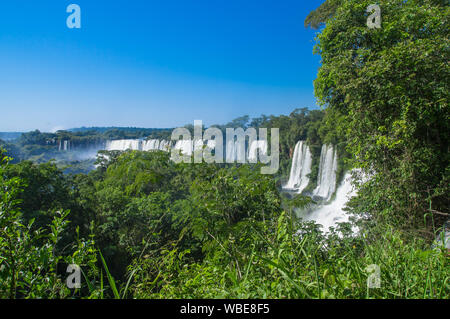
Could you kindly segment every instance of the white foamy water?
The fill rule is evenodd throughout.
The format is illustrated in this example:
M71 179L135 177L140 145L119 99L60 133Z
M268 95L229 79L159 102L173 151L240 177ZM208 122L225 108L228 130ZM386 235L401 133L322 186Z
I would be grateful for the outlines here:
M109 151L118 150L116 151L135 150L141 150L141 140L137 139L124 139L120 140L115 140L107 141L106 146L106 150Z
M336 187L337 159L337 150L331 145L322 145L319 167L319 172L317 182L317 186L310 196L319 203L303 209L296 209L297 216L306 221L312 221L323 226L324 233L328 233L331 227L335 227L340 223L349 221L349 216L344 209L349 199L357 194L352 182L352 174L349 172L346 173L343 180L338 187ZM292 194L292 190L300 194L309 183L308 175L311 171L312 157L309 148L304 141L299 141L295 147L291 167L289 179L282 189L287 192ZM330 202L334 193L335 195L334 199ZM359 231L354 227L355 232Z
M346 204L350 198L356 195L356 191L352 184L352 178L351 173L346 173L342 182L336 191L336 195L334 200L327 204L318 206L308 213L300 217L304 220L309 221L314 221L318 224L322 225L325 232L329 231L330 227L336 227L338 223L345 222L349 222L349 216L344 210Z
M308 176L311 172L312 156L310 150L305 141L299 141L296 145L294 151L291 167L289 179L286 185L283 186L284 189L296 191L297 193L301 193L305 189L309 183L309 178Z

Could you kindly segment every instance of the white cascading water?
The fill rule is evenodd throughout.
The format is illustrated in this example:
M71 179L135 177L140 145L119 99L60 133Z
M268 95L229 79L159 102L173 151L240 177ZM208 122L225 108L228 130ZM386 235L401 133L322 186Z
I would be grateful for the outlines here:
M349 216L344 210L347 203L350 198L356 195L356 191L352 183L352 174L349 172L346 173L342 182L336 190L337 157L337 153L335 149L332 145L323 145L322 148L319 166L319 173L316 188L310 196L317 200L323 202L303 209L296 209L298 216L305 221L313 221L318 224L322 225L325 233L329 232L331 227L336 227L338 223L349 222ZM285 186L283 186L283 190L292 193L293 189L299 194L308 185L309 181L308 175L311 171L312 156L309 148L304 141L299 141L295 147L292 162L289 180ZM332 196L335 192L335 198L330 202L326 203ZM355 226L353 230L358 231Z
M174 148L175 149L180 150L182 154L187 155L192 155L193 149L193 145L192 140L178 140L175 145Z
M148 140L130 139L123 139L121 140L113 140L107 141L105 149L109 151L116 150L120 151L133 150L150 151L155 150L170 151L173 145L170 141L164 140L152 139ZM192 155L193 145L196 145L196 148L202 149L204 144L200 139L193 144L191 140L178 140L173 147L173 148L181 150L182 153L186 155ZM211 140L207 142L209 147L213 148L215 144L215 140ZM59 147L63 150L66 144L65 143Z
M352 184L352 178L351 173L346 173L343 180L341 184L337 189L335 199L331 202L327 204L318 206L308 213L303 216L302 215L302 219L308 221L314 221L318 224L322 225L326 233L330 231L330 227L336 227L337 223L348 222L349 218L348 214L343 210L346 204L350 198L356 195L356 191Z
M142 145L141 140L137 139L124 139L122 140L115 140L107 141L106 146L106 150L109 151L118 150L116 151L135 150L141 150Z
M251 162L257 162L258 158L258 153L260 154L267 155L267 150L268 146L266 140L257 140L252 142L249 148L248 157L248 161Z
M142 144L142 150L145 151L159 150L160 141L156 139L150 139L152 140L143 141Z
M323 145L322 148L319 166L319 171L316 190L315 188L312 195L314 199L318 197L323 200L328 201L336 190L336 183L337 161L337 153L332 145Z
M59 146L58 150L61 151L68 151L72 148L71 147L70 141L66 140L59 142Z
M166 140L161 140L159 144L159 150L165 151L169 151L170 147L170 142Z
M305 141L299 141L296 145L294 151L291 167L289 179L286 185L283 186L284 189L296 191L297 193L301 193L305 189L309 183L309 178L308 176L311 172L312 156L309 148Z
M118 150L118 151L135 150L148 151L157 150L170 151L172 148L180 150L185 155L192 155L194 150L202 150L205 143L207 147L214 149L216 145L216 140L210 140L205 141L199 140L177 140L174 145L171 141L154 139L147 140L131 139L123 139L121 140L113 140L107 141L105 149L109 151ZM258 153L261 154L267 154L267 141L263 140L254 141L250 147L248 153L248 160L252 159L257 160ZM234 141L228 141L229 151L226 155L228 159L232 162L236 157L239 162L246 158L245 149L243 150L237 147L238 143ZM64 148L62 145L60 149Z

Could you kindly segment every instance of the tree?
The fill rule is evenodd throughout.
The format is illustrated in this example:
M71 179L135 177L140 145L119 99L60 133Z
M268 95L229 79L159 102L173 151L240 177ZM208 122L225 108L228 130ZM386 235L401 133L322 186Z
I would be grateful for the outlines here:
M310 13L306 18L304 23L306 27L310 26L314 29L317 29L324 24L330 18L336 13L337 9L342 2L342 0L327 0L322 4L315 10Z
M58 267L65 263L74 263L80 266L88 264L90 270L95 269L96 253L93 240L86 242L77 241L69 245L75 247L72 255L69 251L64 257L57 248L63 232L68 223L66 219L68 212L57 211L52 213L52 219L47 226L48 231L33 227L34 219L24 221L19 205L20 201L19 196L23 189L25 183L18 177L8 178L4 171L8 168L10 159L4 155L4 151L0 149L0 298L67 298L71 293L65 284L64 280L58 273Z
M420 226L425 214L432 213L435 221L442 222L449 206L448 194L450 117L448 108L450 75L449 60L450 56L448 30L450 11L443 1L419 0L400 1L381 1L382 19L382 29L371 29L366 26L368 14L365 10L373 1L346 0L342 2L317 39L316 53L321 54L322 62L315 84L315 93L321 103L335 113L345 116L346 120L340 122L347 134L348 149L353 156L353 165L363 169L373 177L361 190L358 211L368 213L380 220L397 222L414 227Z
M38 228L48 225L52 218L52 212L58 209L69 209L71 205L69 194L69 185L61 170L58 169L54 163L50 162L42 164L35 164L29 161L24 161L14 165L8 165L4 167L4 171L5 177L9 179L18 178L22 181L23 185L22 191L16 196L19 201L18 206L22 212L26 224L32 219L36 220L35 226Z

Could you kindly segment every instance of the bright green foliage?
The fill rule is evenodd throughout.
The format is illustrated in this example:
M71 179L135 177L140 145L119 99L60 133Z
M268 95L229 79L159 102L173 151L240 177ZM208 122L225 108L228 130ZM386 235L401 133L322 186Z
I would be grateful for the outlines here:
M58 275L58 267L71 263L75 263L81 266L88 266L90 270L95 269L95 250L93 241L82 242L79 240L71 245L73 254L62 255L57 247L67 223L66 219L68 212L57 212L49 215L54 215L48 226L49 231L44 231L40 228L33 227L34 218L25 224L19 206L21 200L18 199L24 184L19 177L5 178L9 170L8 163L10 159L0 153L0 290L0 298L70 298L71 292L66 286L65 279ZM65 272L65 268L59 271Z
M305 27L311 26L313 29L317 29L321 26L325 24L325 22L335 14L339 6L343 1L341 0L327 0L318 7L318 8L310 13L306 18L304 22Z
M245 261L240 268L232 266L216 256L207 257L202 263L187 264L186 252L180 253L176 248L164 252L164 261L160 263L158 276L154 281L146 282L139 279L136 288L137 297L144 298L448 298L450 292L448 259L441 250L422 250L423 244L420 240L408 243L403 242L394 230L383 230L383 235L373 242L359 238L330 236L327 240L305 225L301 227L303 236L292 235L291 222L285 214L281 214L278 218L266 223L264 228L258 229L246 225L253 230L244 236L253 245L246 245L244 238L236 242L235 249L238 255L245 256ZM368 273L367 267L375 263L380 266L381 288L369 288L367 284ZM154 291L148 287L158 287ZM219 248L216 254L222 255ZM223 240L222 245L228 244Z
M382 29L369 29L366 24L369 1L345 0L328 0L307 18L306 24L317 27L326 22L315 50L323 59L315 85L316 94L326 110L295 109L289 116L263 116L252 119L244 115L224 127L275 127L280 129L280 176L261 175L258 165L174 164L167 152L99 152L98 168L86 175L65 175L54 163L36 164L29 162L10 164L8 158L0 153L0 298L450 298L450 272L448 250L431 244L437 233L430 225L440 226L448 214L450 185L448 88L449 78L449 8L438 0L381 1ZM358 223L359 233L353 233L354 224L344 223L325 237L316 224L300 222L294 218L293 209L307 205L312 201L304 196L289 198L280 195L279 187L289 170L294 146L300 140L306 140L314 157L308 190L315 188L322 143L332 143L339 152L339 177L346 170L358 166L369 179L350 204L351 211L361 218ZM56 148L49 140L66 138L89 144L100 134L87 132L46 134L32 132L19 139L21 152L40 157L41 148ZM70 290L65 285L65 266L72 263L80 265L83 273L82 289ZM381 288L370 288L367 284L371 264L380 268ZM149 132L113 130L100 135L116 137L140 136Z
M22 191L17 194L17 198L19 201L18 206L22 212L26 223L32 219L35 219L35 224L38 228L48 224L51 220L53 216L47 216L47 212L52 212L58 209L71 209L67 204L69 189L69 185L62 172L58 169L54 163L50 162L37 165L29 161L24 161L15 165L9 165L4 168L4 177L10 179L18 178L22 181L23 185Z
M380 1L382 24L380 29L369 29L366 24L367 16L366 9L372 1L344 0L318 37L316 51L323 59L315 85L316 94L321 102L328 107L330 116L344 116L345 120L340 122L346 132L347 148L353 157L353 166L360 167L373 176L360 193L361 200L358 211L368 213L385 222L395 222L415 228L423 224L424 215L431 212L436 222L443 224L442 213L448 213L448 202L450 114L448 107L449 96L450 70L448 63L450 56L449 26L450 8L439 1L422 0L402 1Z

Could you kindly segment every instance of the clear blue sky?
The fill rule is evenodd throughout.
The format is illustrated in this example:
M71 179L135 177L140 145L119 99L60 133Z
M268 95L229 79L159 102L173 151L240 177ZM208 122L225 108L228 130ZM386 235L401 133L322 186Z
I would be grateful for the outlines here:
M262 114L288 114L296 107L317 108L312 88L321 57L312 54L316 30L304 29L304 20L307 14L321 4L323 0L226 0L162 0L158 1L90 0L15 0L1 2L0 10L0 131L51 130L84 126L174 127L190 123L196 119L203 120L204 124L224 123L242 115L258 116ZM72 3L78 4L82 11L82 28L77 30L66 28L66 7Z

